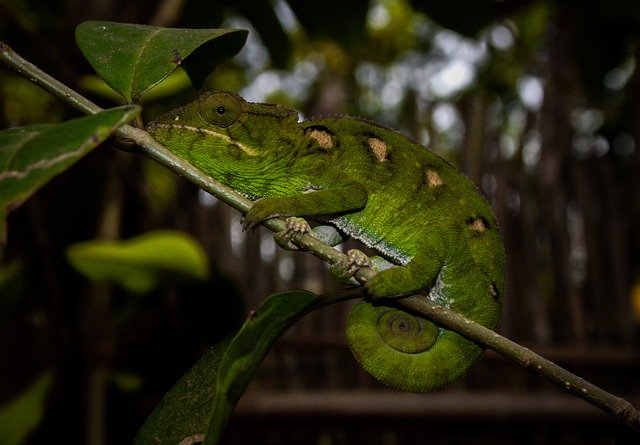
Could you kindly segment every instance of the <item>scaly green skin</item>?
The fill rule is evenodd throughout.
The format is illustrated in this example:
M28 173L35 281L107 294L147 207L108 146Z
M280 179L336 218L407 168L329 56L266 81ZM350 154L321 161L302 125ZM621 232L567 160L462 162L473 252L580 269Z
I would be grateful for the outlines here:
M420 293L489 328L493 328L498 320L504 288L504 252L495 218L490 207L472 183L439 156L394 131L367 121L346 117L337 117L299 122L296 111L276 105L248 103L233 93L206 93L193 103L166 114L148 125L148 131L162 144L212 177L256 201L245 218L245 227L252 227L269 218L277 216L300 216L326 221L372 248L397 266L382 270L365 285L373 299ZM351 314L347 327L347 336L355 355L372 375L393 387L414 392L426 392L443 388L463 377L482 353L481 348L453 332L436 328L430 322L393 309L360 302Z

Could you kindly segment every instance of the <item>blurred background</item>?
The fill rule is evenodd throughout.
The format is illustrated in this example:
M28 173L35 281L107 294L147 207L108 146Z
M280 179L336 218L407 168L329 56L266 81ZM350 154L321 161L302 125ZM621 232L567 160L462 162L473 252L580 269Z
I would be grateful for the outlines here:
M24 57L106 108L118 100L94 75L74 43L74 28L84 20L108 20L176 27L243 28L251 31L240 55L221 65L207 81L207 88L236 91L249 100L275 102L299 109L303 117L342 114L363 116L399 130L426 145L461 169L488 197L500 221L508 258L508 290L498 331L611 392L637 403L640 399L638 334L640 318L640 99L640 3L625 0L549 1L436 0L208 1L0 0L0 38ZM240 214L140 155L118 151L105 144L46 186L9 216L7 244L0 246L0 410L5 438L26 421L28 433L11 443L73 443L95 445L128 443L164 393L211 345L237 328L250 310L275 291L302 287L317 292L336 288L323 263L308 254L281 252L264 229L251 234L241 232ZM351 304L342 304L309 315L278 341L233 415L224 444L458 444L591 444L636 443L639 437L594 408L490 351L465 380L444 392L417 396L387 389L362 372L347 348L342 329ZM175 229L192 235L207 253L209 273L207 280L160 276L145 290L89 280L70 265L68 250L81 241L127 239L159 229ZM76 118L77 113L7 69L0 69L0 128ZM145 119L192 100L197 94L180 72L146 97Z

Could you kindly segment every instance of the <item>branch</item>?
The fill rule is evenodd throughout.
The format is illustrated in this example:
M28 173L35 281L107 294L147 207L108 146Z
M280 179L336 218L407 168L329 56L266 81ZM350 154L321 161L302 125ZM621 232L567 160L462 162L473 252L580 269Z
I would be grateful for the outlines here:
M400 304L427 317L437 324L448 329L456 332L477 343L493 350L514 362L526 368L565 390L599 408L626 425L640 432L640 411L629 402L606 391L592 384L525 347L518 344L471 320L467 319L444 307L440 306L421 296L412 296L399 300Z
M588 382L524 347L454 312L436 304L423 296L415 295L407 298L397 299L398 303L426 317L442 327L456 332L485 347L495 351L604 411L626 425L640 432L640 411L627 401L608 392ZM229 187L219 183L176 156L157 142L145 131L126 125L117 130L117 136L122 139L134 141L142 153L180 175L186 178L225 203L246 214L252 203ZM99 107L20 57L5 44L0 41L0 59L23 76L84 113L91 114L102 110ZM298 234L292 237L292 241L300 248L331 264L347 259L344 254L308 235ZM262 224L274 232L284 231L285 225L282 219L271 219ZM376 274L371 268L362 268L354 275L362 284ZM354 289L353 292L363 295L363 291Z

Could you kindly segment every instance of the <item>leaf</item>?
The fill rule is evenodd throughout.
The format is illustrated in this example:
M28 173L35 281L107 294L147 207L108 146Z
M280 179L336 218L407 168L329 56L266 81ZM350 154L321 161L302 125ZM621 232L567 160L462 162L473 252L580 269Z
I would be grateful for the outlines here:
M171 96L191 88L191 82L188 76L184 70L175 70L160 83L148 90L140 101L141 104ZM123 97L109 86L99 75L88 75L81 78L80 84L83 90L99 97L104 98L118 104L123 103Z
M213 402L217 370L223 355L233 337L228 337L217 344L201 357L199 361L188 371L187 371L169 391L146 420L133 442L134 445L161 444L179 444L184 438L204 433L208 420L208 415Z
M504 14L500 5L496 2L492 0L458 0L436 1L426 2L418 0L410 0L410 3L413 8L426 14L433 20L442 26L468 37L475 38L481 30L493 23L499 21Z
M201 440L204 433L208 430L206 443L212 444L217 442L225 427L229 416L259 366L275 341L292 325L317 305L318 299L313 293L305 291L289 291L270 296L234 336L228 338L217 344L207 353L175 384L148 418L135 439L134 445L186 443L188 438L197 438Z
M124 241L93 240L73 245L67 251L67 259L76 270L91 279L117 283L132 293L145 293L151 291L167 277L184 277L202 280L206 280L208 276L208 260L203 248L191 237L178 231L155 231Z
M53 378L53 372L46 371L26 390L16 398L10 401L0 408L0 443L4 445L18 445L24 442L40 423L43 417L45 406L46 398L49 392Z
M136 106L126 106L106 110L94 115L78 118L56 125L34 125L0 131L0 214L15 208L51 179L65 170L105 140L114 130L139 114L141 109Z
M217 394L214 400L214 405L210 414L207 436L204 445L217 443L225 427L230 414L246 388L257 369L270 350L273 343L301 318L309 312L318 302L317 296L311 292L305 291L288 291L272 295L261 306L245 323L231 343L220 364L216 382L216 388Z
M165 78L179 66L183 66L194 84L198 87L214 69L217 64L237 54L244 45L248 32L244 30L224 29L188 29L164 28L145 25L130 24L101 21L91 21L80 24L76 29L76 40L79 47L96 72L116 91L129 102L137 102L144 93Z

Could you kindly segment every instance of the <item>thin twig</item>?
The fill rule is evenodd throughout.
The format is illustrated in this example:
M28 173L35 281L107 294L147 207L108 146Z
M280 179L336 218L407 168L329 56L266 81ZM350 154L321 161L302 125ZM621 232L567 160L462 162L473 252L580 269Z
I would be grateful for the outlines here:
M397 301L402 305L425 316L443 327L459 333L477 343L493 350L606 412L624 424L640 432L640 411L630 403L586 381L522 346L454 312L436 304L421 296L411 296ZM118 130L118 137L134 140L143 153L176 173L183 176L222 201L245 214L251 206L251 202L230 188L219 183L181 159L159 144L144 131L125 125ZM89 115L101 111L99 107L51 77L13 52L8 46L0 41L0 59L32 82L42 87L57 97ZM308 235L299 234L292 237L292 241L299 247L332 264L345 258L344 254ZM267 220L263 225L275 232L284 230L284 221L277 219ZM372 277L375 273L372 269L362 268L355 276L360 282L364 282Z
M78 110L86 114L94 114L103 110L98 106L40 69L14 52L6 43L0 40L0 59L8 66L34 84L38 86L67 103Z

